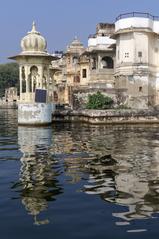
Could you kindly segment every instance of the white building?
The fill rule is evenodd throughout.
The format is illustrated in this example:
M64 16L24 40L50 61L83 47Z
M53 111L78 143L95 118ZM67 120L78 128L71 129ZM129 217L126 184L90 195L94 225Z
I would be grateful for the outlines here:
M153 16L149 14L139 13L122 14L116 19L115 26L115 32L113 38L116 39L116 50L115 85L116 89L125 89L127 101L127 103L130 107L137 108L146 108L149 106L154 106L159 104L159 18Z
M107 88L113 88L114 86L114 77L115 57L115 51L112 45L116 43L116 40L112 39L111 36L114 32L115 28L114 24L106 23L99 23L96 28L96 32L94 35L90 35L88 41L88 47L86 52L84 53L89 57L90 61L90 65L89 67L90 71L89 75L88 84L92 84Z

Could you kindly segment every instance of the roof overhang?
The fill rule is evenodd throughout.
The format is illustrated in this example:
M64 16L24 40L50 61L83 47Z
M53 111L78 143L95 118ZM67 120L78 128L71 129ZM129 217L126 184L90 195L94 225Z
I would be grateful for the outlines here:
M59 58L54 56L53 56L49 54L21 54L17 55L9 57L7 58L13 60L17 60L17 61L21 59L24 59L28 57L37 58L43 58L47 59L51 61L57 60Z

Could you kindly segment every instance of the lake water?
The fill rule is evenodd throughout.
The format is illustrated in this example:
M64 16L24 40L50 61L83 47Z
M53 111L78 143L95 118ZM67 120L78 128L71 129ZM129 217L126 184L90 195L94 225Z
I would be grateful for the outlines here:
M50 127L42 127L38 128L17 126L17 110L0 110L0 238L5 239L26 239L30 238L44 239L51 238L62 239L66 238L73 239L79 238L104 239L121 239L130 238L143 239L158 238L159 232L159 125L147 125L95 126L84 124L55 124Z

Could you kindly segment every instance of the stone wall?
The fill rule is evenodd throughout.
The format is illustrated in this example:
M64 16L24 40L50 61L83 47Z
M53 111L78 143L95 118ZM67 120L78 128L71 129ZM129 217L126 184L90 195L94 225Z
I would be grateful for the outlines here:
M103 85L98 84L98 87L95 85L88 86L75 88L76 87L72 88L72 92L71 95L72 101L71 99L73 109L84 109L86 108L86 104L88 101L88 97L89 95L97 93L98 91L102 93L103 95L108 96L112 98L114 102L114 106L115 108L122 105L128 108L135 109L148 109L148 107L152 105L148 103L151 99L148 99L151 98L146 96L140 95L136 96L132 96L129 91L125 88L116 89L114 88L107 88Z
M30 103L19 103L18 106L18 124L21 125L46 125L51 123L52 119L53 105L50 103Z
M113 88L111 88L107 89L102 86L98 85L98 87L92 86L94 87L89 86L87 87L83 87L73 88L72 93L72 103L73 109L85 109L86 105L86 104L88 101L88 96L92 94L97 93L99 90L103 95L111 97L115 103L116 104L125 104L127 98L126 94L126 90L124 89L117 90Z
M94 124L125 124L129 123L133 124L140 123L159 123L159 111L157 110L77 110L79 111L73 110L66 110L62 111L55 111L53 115L53 122L84 122Z

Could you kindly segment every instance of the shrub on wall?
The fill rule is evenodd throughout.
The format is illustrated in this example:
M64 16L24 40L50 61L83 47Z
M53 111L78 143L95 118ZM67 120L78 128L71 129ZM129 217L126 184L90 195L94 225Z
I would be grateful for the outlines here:
M86 108L89 109L108 109L112 107L113 103L114 103L112 98L108 96L106 96L99 92L96 93L88 96L88 101L86 105Z

